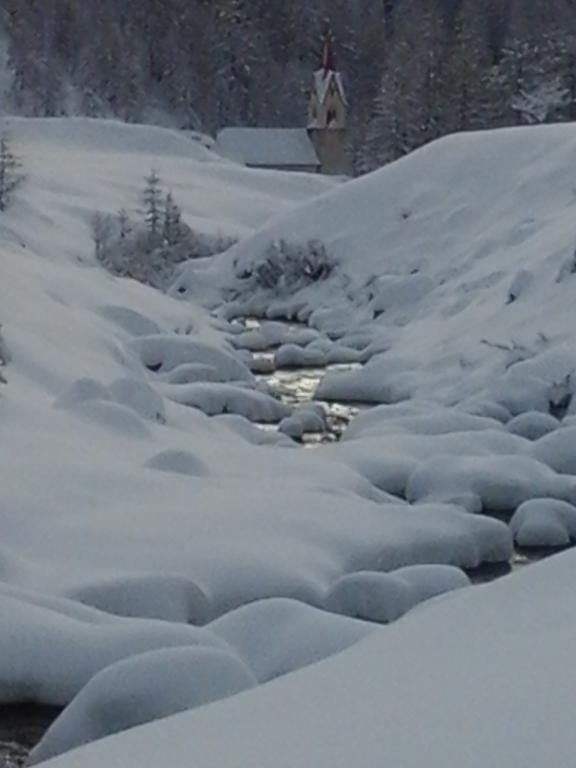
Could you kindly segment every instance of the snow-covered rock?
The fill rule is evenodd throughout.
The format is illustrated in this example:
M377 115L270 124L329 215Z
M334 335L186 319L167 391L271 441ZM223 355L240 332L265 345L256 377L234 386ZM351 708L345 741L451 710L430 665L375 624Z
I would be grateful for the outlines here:
M265 682L338 653L364 638L375 629L370 624L335 615L294 600L280 599L271 599L256 602L233 611L211 623L210 630L227 642L247 664L261 683Z
M397 570L390 573L360 572L341 577L326 594L324 604L327 610L373 622L388 623L395 620L419 603L432 597L469 585L469 579L461 569L448 566L415 566Z
M576 427L566 427L568 428L557 430L542 437L533 444L530 450L530 455L535 459L550 467L556 471L563 474L576 475Z
M510 521L510 525L516 541L520 546L529 547L560 547L568 544L576 538L576 508L571 504L554 499L534 499L524 503L519 507Z
M237 657L221 649L180 648L143 653L111 665L94 676L53 724L29 756L28 765L34 765L101 738L236 694L256 685L256 680L246 665Z
M256 422L267 423L277 422L289 416L291 408L280 401L264 393L233 384L211 383L197 383L185 385L162 385L161 390L165 396L178 403L197 408L211 416L221 414L237 414Z
M560 426L560 422L555 418L549 414L533 411L527 412L515 417L507 423L507 428L509 432L526 438L530 440L537 440L547 434L554 431Z
M576 499L576 479L569 480L558 475L547 466L532 458L520 456L476 457L441 457L426 462L414 471L408 482L406 496L410 502L432 501L446 503L463 503L472 512L483 510L491 512L513 512L524 502L534 498L549 496L565 500Z

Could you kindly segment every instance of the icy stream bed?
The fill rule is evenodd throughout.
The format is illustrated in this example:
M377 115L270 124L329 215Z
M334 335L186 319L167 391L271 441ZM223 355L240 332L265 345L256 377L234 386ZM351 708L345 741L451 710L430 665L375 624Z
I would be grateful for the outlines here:
M326 413L326 429L322 432L306 432L300 441L304 447L316 447L338 441L357 414L375 407L369 403L330 402L315 399L315 393L322 378L332 371L346 371L361 368L361 363L327 365L320 367L275 367L274 363L276 348L272 348L253 353L254 360L265 362L264 368L270 368L270 372L260 374L256 377L268 386L275 395L288 405L295 408L312 403L321 405ZM544 559L552 556L570 547L560 547L556 548L544 547L527 549L516 546L513 556L508 563L486 564L467 572L473 583L480 584L495 580ZM256 318L243 318L239 321L248 330L258 330L261 326L261 321ZM307 327L305 325L287 321L283 323L289 332ZM260 425L264 429L277 429L277 425Z
M30 705L8 706L0 706L0 768L19 768L24 765L31 749L38 743L49 726L57 716L60 710L56 708Z

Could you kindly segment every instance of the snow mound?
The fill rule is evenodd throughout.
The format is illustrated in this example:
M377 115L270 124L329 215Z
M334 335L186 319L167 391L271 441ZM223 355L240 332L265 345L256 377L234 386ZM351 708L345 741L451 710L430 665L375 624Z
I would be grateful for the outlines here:
M202 625L209 620L211 610L207 596L201 588L189 579L165 575L146 574L129 577L118 577L112 580L94 581L87 586L76 587L68 592L70 598L105 612L123 617L146 618Z
M405 433L431 436L485 430L497 430L502 429L501 423L495 419L463 413L451 408L444 408L433 403L412 401L410 403L393 406L378 406L358 415L346 430L346 439L352 439L358 436L367 436Z
M152 457L146 461L145 466L149 468L161 471L196 477L204 477L209 473L208 469L203 462L192 453L185 450L166 450Z
M131 728L228 697L254 687L256 680L247 667L236 657L222 650L181 648L148 652L116 663L95 675L49 729L38 746L30 754L28 765L34 765L88 743Z
M119 305L104 305L98 309L99 314L114 323L131 336L135 337L159 335L163 332L158 324L152 319L133 309Z
M221 414L233 414L244 416L254 422L269 423L277 422L290 415L290 408L280 401L265 393L230 384L212 383L197 383L185 385L162 385L162 391L165 396L177 403L197 408L210 416Z
M154 335L136 339L129 343L129 347L139 358L145 367L163 373L172 371L179 366L186 364L199 364L209 366L218 372L219 381L225 382L234 381L241 381L254 382L253 376L247 367L236 357L232 354L207 343L187 336L167 335Z
M121 378L114 381L109 388L112 397L120 404L130 408L144 419L161 423L166 423L166 413L162 397L144 381L133 378Z
M399 569L391 573L359 572L341 577L333 586L325 596L324 607L333 612L373 622L388 623L397 619L419 603L452 590L461 588L470 584L470 580L464 572L457 567L437 566L416 566Z
M533 411L529 411L513 418L507 425L507 428L510 433L515 434L530 440L537 440L547 434L554 431L560 426L560 422L554 417L549 414Z
M513 512L524 502L537 497L550 497L568 500L576 497L576 481L561 477L544 464L526 456L468 457L440 456L422 464L409 479L406 495L410 502L434 501L445 503L463 503L464 498L469 502L464 504L470 511Z
M166 419L165 407L161 396L150 387L145 381L131 377L124 377L114 381L108 388L100 382L90 378L84 378L76 381L63 393L56 399L54 405L55 409L72 410L86 414L93 413L96 418L98 413L104 414L111 408L112 412L118 414L128 409L143 419L160 423L165 423ZM131 419L124 419L128 424ZM114 409L114 405L122 407Z
M367 623L337 616L297 601L286 599L269 599L256 602L233 611L212 623L209 629L232 646L251 669L260 683L264 682L317 662L342 651L370 634L375 629Z
M222 640L206 630L188 626L144 619L115 618L72 602L28 595L18 591L11 593L3 588L0 592L0 623L4 629L0 636L0 703L28 702L60 706L66 705L97 672L120 660L152 650L175 647L199 646L217 648L226 648Z
M530 451L530 455L535 459L550 467L556 471L563 474L576 475L576 427L572 426L557 430L541 438L534 443Z
M533 499L521 505L511 519L510 524L515 540L520 546L529 547L559 547L567 545L576 538L576 507L565 502L553 499Z
M111 401L99 400L88 400L77 405L74 409L76 414L92 422L102 429L113 435L140 440L146 440L150 438L151 434L144 420L135 413L133 409Z

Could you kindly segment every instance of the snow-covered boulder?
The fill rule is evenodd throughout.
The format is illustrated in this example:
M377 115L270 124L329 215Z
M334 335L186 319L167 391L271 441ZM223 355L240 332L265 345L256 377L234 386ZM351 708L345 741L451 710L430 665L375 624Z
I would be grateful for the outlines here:
M275 368L323 367L326 363L326 355L324 351L300 347L294 344L284 344L275 352L274 359Z
M0 635L0 703L11 704L25 702L61 706L67 705L95 674L118 661L153 650L181 647L204 647L224 649L228 647L221 638L205 629L172 622L143 619L120 618L73 601L12 588L6 589L0 585L0 626L4 627Z
M536 440L553 431L560 427L560 422L554 417L549 414L535 411L531 411L517 416L507 423L507 428L510 433L515 434L530 440Z
M167 450L160 453L156 454L146 461L145 466L151 469L194 477L202 477L208 475L209 471L205 464L196 456L192 452L184 450Z
M494 419L504 424L510 421L511 417L511 413L502 405L486 399L478 398L471 398L456 404L455 408L471 415Z
M247 605L233 611L211 623L210 630L227 642L244 660L261 683L317 662L341 651L362 639L372 632L374 628L366 623L335 615L295 600L285 599L266 599Z
M198 383L178 386L172 385L161 385L162 392L168 398L181 404L197 408L210 416L221 414L236 414L247 418L254 422L269 423L279 422L290 415L290 409L287 405L265 393L234 384L212 383Z
M480 501L480 509L492 512L514 512L522 502L539 497L567 498L574 493L576 482L570 482L553 472L549 467L533 458L522 456L472 457L440 456L424 463L413 473L409 480L406 494L409 501L414 502L429 501L463 503L464 498L471 501L465 505L472 511L479 511L476 500Z
M180 648L148 652L113 664L96 675L78 695L53 724L29 757L28 765L37 764L82 745L151 721L160 719L227 697L256 686L256 679L245 664L237 657L223 650Z
M218 372L219 381L223 382L236 381L253 381L253 376L247 367L234 355L215 346L188 336L171 334L172 335L153 335L135 339L129 343L128 347L141 361L145 367L163 373L171 371L179 366L187 364L198 364L210 366Z
M530 455L535 459L552 468L557 472L564 474L576 475L576 426L557 430L539 439L531 446Z
M190 579L164 574L144 574L91 581L89 585L75 587L67 592L69 597L107 613L123 617L145 618L199 625L205 624L209 620L211 611L209 600L203 589Z
M341 577L326 594L324 601L325 608L333 612L374 622L388 623L398 618L419 603L430 598L470 584L469 578L463 571L456 567L434 565L436 566L415 566L403 568L390 573L360 572Z
M131 308L119 305L104 305L97 310L99 314L114 323L127 333L134 337L147 336L161 334L162 330L158 324L150 318Z
M485 393L487 397L508 410L513 417L529 411L548 412L550 405L551 385L543 379L520 370L519 366L515 366L503 377L488 387Z
M200 382L216 382L220 380L219 372L214 366L200 363L189 363L180 365L164 374L160 374L159 378L169 384L186 384Z
M529 547L559 547L567 545L576 538L576 507L571 504L559 500L545 498L547 499L533 499L521 505L511 519L510 524L515 540L520 546Z
M161 423L166 423L166 413L163 398L145 381L134 378L125 377L116 380L110 385L109 390L115 401L133 410L144 419Z
M76 381L65 391L58 397L54 403L54 408L67 410L76 408L84 403L92 401L112 401L112 396L106 386L97 380L89 378L83 378Z
M304 434L304 426L301 420L293 416L291 416L283 419L280 423L278 428L279 432L295 440L300 440Z
M502 430L502 424L495 419L463 413L452 408L445 408L432 403L410 402L405 404L379 406L359 414L346 431L346 438L361 436L409 433L423 435L438 435L485 430Z

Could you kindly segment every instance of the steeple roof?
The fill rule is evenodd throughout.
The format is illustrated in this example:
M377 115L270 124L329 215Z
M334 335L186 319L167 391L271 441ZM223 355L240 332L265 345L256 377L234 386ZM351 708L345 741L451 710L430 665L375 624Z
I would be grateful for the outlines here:
M323 105L332 85L338 90L340 97L345 104L347 104L347 100L342 78L336 67L336 58L334 48L334 37L329 27L325 35L323 44L321 62L321 68L314 73L314 88L318 101L320 105Z

